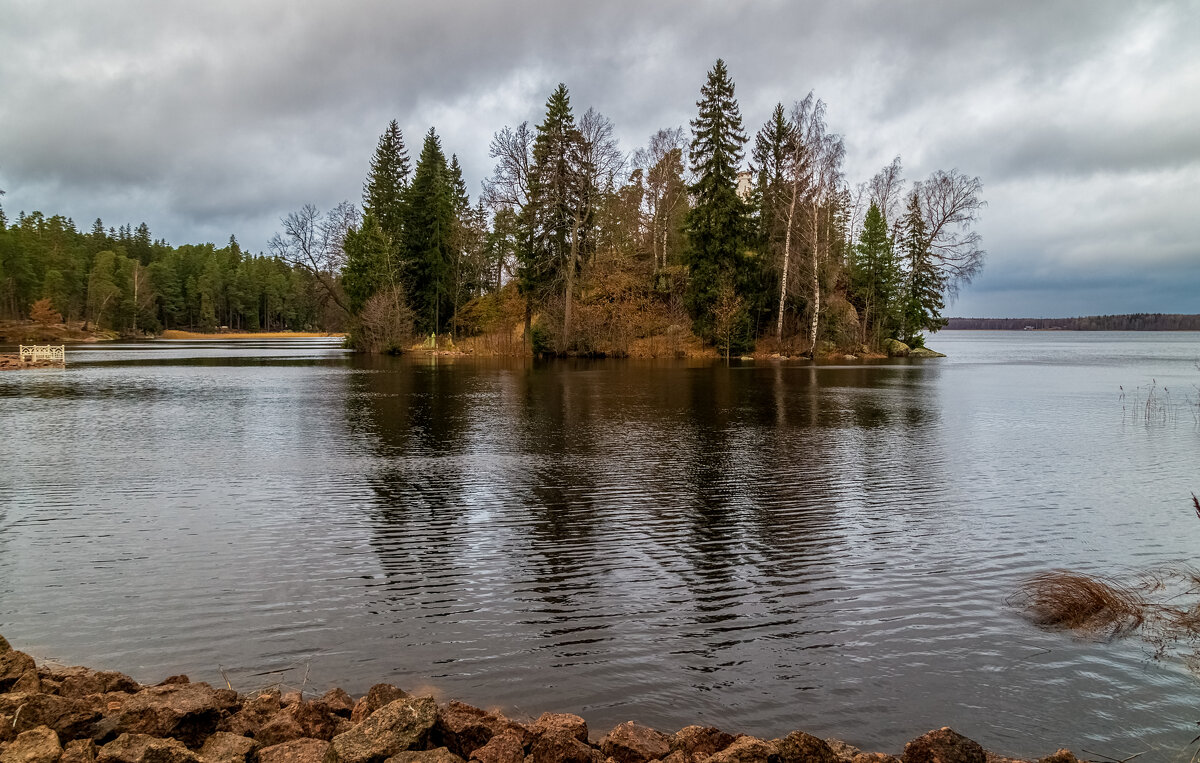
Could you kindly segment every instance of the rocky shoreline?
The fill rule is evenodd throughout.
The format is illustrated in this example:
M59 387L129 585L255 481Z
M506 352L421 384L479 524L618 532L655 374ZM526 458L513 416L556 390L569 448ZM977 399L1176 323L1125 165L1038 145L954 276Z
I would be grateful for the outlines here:
M837 740L823 740L798 730L772 741L693 725L669 735L634 722L623 723L595 740L583 718L573 714L545 713L533 722L519 722L454 700L440 705L431 697L412 696L395 686L379 683L357 700L339 688L313 698L272 689L248 695L173 676L154 686L142 685L122 673L79 667L38 666L30 656L14 649L0 635L0 763L466 763L818 763L1017 763L983 750L980 745L945 727L911 740L898 755L861 751ZM1075 756L1062 749L1039 763L1076 763Z

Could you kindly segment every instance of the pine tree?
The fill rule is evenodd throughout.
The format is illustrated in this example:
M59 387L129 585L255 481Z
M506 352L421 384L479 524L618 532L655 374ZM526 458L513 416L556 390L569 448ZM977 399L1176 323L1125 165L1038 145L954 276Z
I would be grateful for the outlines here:
M436 132L431 128L426 136L411 186L405 197L404 234L402 253L405 292L413 311L416 330L422 334L440 332L452 315L450 294L452 284L451 269L455 223L453 192L449 169Z
M692 170L697 179L691 189L694 203L687 219L689 243L685 259L691 271L685 300L698 333L708 338L712 337L712 310L724 285L737 284L742 280L744 246L749 233L747 209L736 192L737 172L743 157L742 147L746 141L739 108L734 95L734 85L722 60L718 59L701 91L698 117L691 122L693 137L690 148Z
M914 190L909 197L902 229L904 237L903 250L906 269L905 295L903 312L902 339L911 346L924 346L923 331L936 332L948 323L940 314L945 307L944 294L947 279L935 262L930 250L930 243L918 192Z
M373 213L380 228L396 249L400 248L403 226L405 193L408 187L410 170L408 157L402 134L396 120L392 120L379 139L375 154L370 163L370 170L363 189L363 203L364 213Z

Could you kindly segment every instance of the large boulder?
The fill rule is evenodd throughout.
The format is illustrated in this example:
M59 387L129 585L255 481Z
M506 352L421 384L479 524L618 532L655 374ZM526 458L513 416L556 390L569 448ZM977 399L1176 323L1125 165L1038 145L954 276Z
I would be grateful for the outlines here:
M670 742L672 751L682 752L685 756L701 758L709 756L726 748L736 740L734 736L714 727L705 727L697 725L691 725L681 729L675 733Z
M64 748L62 757L59 763L95 763L98 752L98 748L91 739L81 739L68 742Z
M706 763L766 763L777 753L774 745L763 740L747 736L737 737L733 743L721 751L707 758Z
M906 763L986 763L987 756L981 745L954 731L947 726L937 730L931 731L909 742L905 747L902 760Z
M1075 755L1070 751L1066 749L1060 749L1053 754L1042 758L1037 763L1080 763Z
M605 759L600 752L574 737L559 733L544 733L537 736L532 743L530 750L529 763L599 763Z
M55 730L62 739L71 740L90 736L93 725L102 715L82 702L50 694L25 695L25 699L13 714L12 726L17 733L40 726L45 726Z
M535 736L550 735L562 735L573 738L585 744L588 740L588 729L586 721L581 716L565 713L544 713L528 728Z
M794 731L782 739L774 740L774 746L779 759L779 763L840 763L840 759L828 743L821 739L801 731Z
M201 759L181 742L175 739L163 739L145 734L133 733L123 733L116 739L100 748L97 758L97 763L202 763Z
M112 671L96 671L83 667L69 667L52 671L42 676L43 683L53 685L56 693L64 697L81 698L89 695L119 692L126 693L134 693L140 690L141 686L127 675Z
M239 708L238 695L230 690L215 689L204 683L187 683L149 687L131 697L123 706L114 720L113 731L119 734L146 734L158 737L174 737L190 747L199 747L207 737L217 730L219 722Z
M935 358L946 357L946 355L924 347L914 347L909 352L908 357L913 358Z
M512 732L506 731L495 735L483 746L474 750L469 757L471 761L479 763L523 763L525 757L524 748L521 737Z
M274 746L305 737L307 736L299 723L286 708L277 713L254 732L254 739L265 747Z
M601 740L600 747L603 754L619 763L640 763L663 758L671 752L670 737L651 728L630 721L616 726Z
M356 724L363 722L373 713L384 706L397 700L406 698L410 696L398 687L388 684L380 683L372 686L366 695L359 700L352 709L351 721Z
M893 338L889 338L883 341L883 349L889 357L893 358L900 357L907 357L912 349L905 343Z
M354 707L355 703L351 696L341 688L335 688L326 692L318 701L330 708L330 710L341 717L350 718Z
M282 744L260 749L258 753L258 763L322 763L330 747L329 742L313 739L300 739Z
M898 759L893 756L879 752L859 752L850 759L849 763L901 763Z
M396 700L376 710L364 721L346 732L334 737L326 757L326 763L379 763L401 752L424 746L436 721L438 712L436 702L430 697L410 698Z
M477 749L487 744L496 734L505 732L516 735L523 746L528 739L529 733L524 727L497 714L493 714L458 701L451 701L439 709L438 717L431 735L432 744L446 747L456 755L467 758Z
M220 721L216 730L244 736L257 737L259 730L273 718L282 709L281 696L279 690L268 690L244 701L240 710Z
M0 763L58 763L62 753L62 749L57 735L53 730L46 727L39 727L20 733L0 754Z
M216 732L207 739L199 751L199 757L206 763L249 763L254 760L253 753L257 746L254 740L226 732Z
M35 661L25 653L11 649L7 651L0 652L0 693L15 691L31 691L30 683L39 682ZM24 681L21 687L16 686L20 681ZM32 692L36 692L39 688L32 688Z
M464 759L452 753L445 746L431 750L425 751L414 751L402 752L392 757L387 759L386 763L465 763Z

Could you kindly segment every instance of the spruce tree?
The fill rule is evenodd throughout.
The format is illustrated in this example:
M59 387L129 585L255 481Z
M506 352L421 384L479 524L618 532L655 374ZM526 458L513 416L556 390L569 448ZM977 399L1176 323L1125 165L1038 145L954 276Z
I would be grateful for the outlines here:
M422 334L440 332L451 317L451 269L455 220L453 192L449 169L437 135L432 127L425 138L412 183L405 198L404 233L402 256L405 291L414 314L415 329Z
M403 228L404 196L408 186L410 170L408 157L402 134L396 120L392 120L379 139L375 153L370 162L370 170L363 188L363 213L372 213L383 233L391 240L394 247L399 247Z
M694 204L687 217L688 247L685 258L690 274L685 300L698 334L712 338L712 311L724 285L740 285L744 280L743 251L749 232L747 209L736 191L737 175L746 139L732 81L722 60L718 59L701 90L701 98L697 103L698 117L691 121L693 137L690 147L691 167L697 181L691 188Z
M346 293L349 307L354 314L358 315L369 298L377 291L391 282L392 274L388 272L388 252L390 245L373 212L367 212L360 227L347 232L343 244L346 260L342 273L342 285Z
M902 340L913 346L924 346L923 331L936 332L947 324L947 320L940 315L945 306L944 295L946 284L945 274L938 268L931 253L929 238L918 191L914 190L908 200L902 228L904 237L903 252L907 271L906 276L902 332Z
M872 202L865 217L859 240L852 254L850 280L853 293L857 298L869 340L875 344L881 339L884 332L890 332L894 326L893 311L899 285L899 272L894 254L893 242L888 232L888 224L884 215L876 203Z
M757 173L756 201L758 206L759 240L769 245L782 239L785 222L782 207L787 201L787 185L785 174L789 159L791 142L794 138L795 129L785 114L784 106L780 103L775 106L770 118L756 135L752 157Z

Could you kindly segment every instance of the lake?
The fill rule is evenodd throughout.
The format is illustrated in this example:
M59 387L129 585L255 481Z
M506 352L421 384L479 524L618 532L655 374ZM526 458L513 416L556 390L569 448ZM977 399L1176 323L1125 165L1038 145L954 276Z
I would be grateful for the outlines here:
M1199 561L1200 527L1189 493L1200 492L1199 333L942 332L930 341L947 359L816 365L801 361L722 364L607 360L549 362L352 356L334 340L182 341L72 346L66 369L0 373L0 634L38 658L124 671L147 683L178 672L245 691L278 682L320 691L337 684L356 694L382 680L526 717L550 710L581 713L597 732L631 718L669 732L693 721L768 737L798 729L892 752L928 729L949 725L999 753L1046 754L1063 745L1119 758L1148 749L1150 760L1188 760L1200 715L1200 680L1174 651L1159 659L1137 639L1100 643L1033 627L1008 601L1027 576L1053 567L1120 576L1168 562ZM1148 423L1131 415L1153 381L1170 414Z

